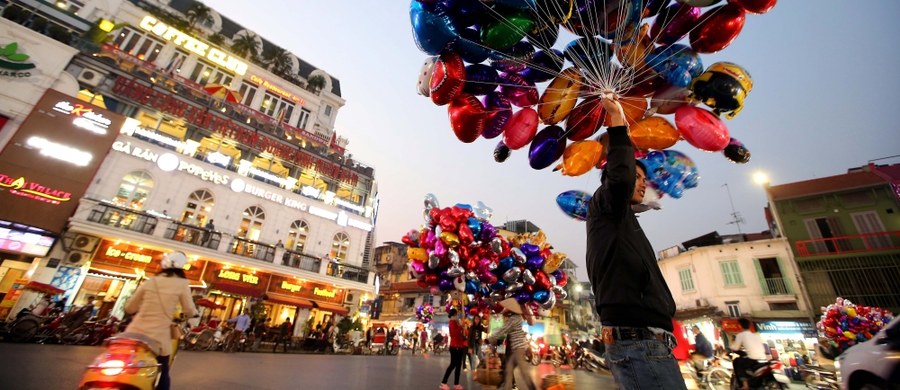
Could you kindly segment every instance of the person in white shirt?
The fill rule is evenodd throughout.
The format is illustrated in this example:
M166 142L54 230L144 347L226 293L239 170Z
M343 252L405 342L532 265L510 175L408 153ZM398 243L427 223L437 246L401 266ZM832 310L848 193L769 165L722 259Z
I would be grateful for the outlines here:
M734 365L735 373L742 382L742 389L748 389L749 385L747 375L747 371L760 361L767 361L765 343L758 334L750 330L751 325L749 320L741 317L738 321L743 331L737 334L733 342L730 347L732 351L738 351L743 348L746 353L746 358L739 358L734 360Z

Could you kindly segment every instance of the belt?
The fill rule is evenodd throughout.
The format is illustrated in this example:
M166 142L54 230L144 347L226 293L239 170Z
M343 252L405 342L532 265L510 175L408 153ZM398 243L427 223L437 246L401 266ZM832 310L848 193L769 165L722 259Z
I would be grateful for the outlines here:
M601 336L604 344L610 345L615 343L618 340L622 341L627 340L657 340L667 344L670 348L675 346L677 342L672 334L667 332L660 333L656 333L646 328L624 327L616 327L604 326L601 332Z

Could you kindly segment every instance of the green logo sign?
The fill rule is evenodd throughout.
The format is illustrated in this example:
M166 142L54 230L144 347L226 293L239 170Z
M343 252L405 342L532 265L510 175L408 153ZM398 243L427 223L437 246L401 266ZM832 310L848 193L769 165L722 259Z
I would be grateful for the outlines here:
M32 75L28 70L33 69L36 67L33 63L26 62L30 57L23 53L18 53L18 45L15 41L0 48L0 77L21 78L26 78Z

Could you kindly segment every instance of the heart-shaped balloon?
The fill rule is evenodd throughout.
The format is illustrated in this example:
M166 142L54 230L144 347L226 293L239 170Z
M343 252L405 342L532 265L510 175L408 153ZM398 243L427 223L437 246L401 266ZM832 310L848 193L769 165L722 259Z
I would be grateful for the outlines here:
M531 270L527 269L522 272L522 278L523 282L527 285L533 285L536 281L534 276Z
M485 220L482 224L482 229L479 238L482 241L486 242L491 240L497 236L497 228Z
M451 250L448 251L448 257L447 255L450 264L454 266L458 266L460 262L460 255L455 251L451 249Z
M497 274L501 275L514 266L515 260L511 257L505 257L500 260L496 269L494 270Z
M526 291L521 291L517 293L516 293L514 297L518 303L523 304L527 302L531 299L531 293L530 293Z
M425 277L425 281L428 285L433 286L435 286L439 284L440 279L438 275L434 274L426 274Z
M491 250L493 253L498 254L502 251L502 243L501 238L497 237L493 237L490 242Z
M544 290L538 290L540 291L535 291L532 295L532 299L540 304L544 304L545 303L550 299L550 295L551 295L548 291Z
M512 116L512 107L510 102L497 91L492 91L485 96L484 100L484 104L487 116L484 129L482 136L487 139L492 139L502 134L503 130Z
M438 286L440 290L440 291L445 292L451 291L455 289L454 282L453 284L453 279L440 279Z
M454 288L458 291L465 291L466 283L466 279L462 276L458 276L453 278L453 280Z
M464 143L469 143L473 142L480 137L484 130L487 119L489 118L481 101L474 95L463 93L452 100L448 108L449 120L452 128L457 138Z
M420 262L428 260L428 253L424 248L408 247L407 250L407 255L408 259L416 261L420 261Z
M552 287L547 274L542 271L535 272L535 285L539 287L539 289L546 290L550 290Z
M433 255L434 255L441 258L445 257L447 252L446 246L444 245L443 241L439 240L434 241L434 246Z
M415 42L419 49L429 54L436 55L444 51L455 38L459 35L456 30L449 15L426 5L427 2L412 1L410 7L410 18Z
M472 231L467 224L459 224L458 234L460 241L463 245L467 245L473 242L474 236Z
M449 52L441 54L433 69L430 84L430 93L432 101L438 105L444 105L449 103L462 94L465 83L465 65L461 57L455 53Z
M541 270L545 261L544 262L544 258L538 255L539 256L534 256L528 257L525 264L526 268L535 271Z
M448 231L441 232L440 240L447 246L451 248L455 247L459 245L459 237L455 234Z
M409 271L414 278L418 278L424 274L426 270L424 262L414 261L410 261L408 264Z
M428 262L428 268L431 269L435 269L439 267L441 260L442 259L435 254L431 254L429 257Z
M451 266L447 271L447 275L451 276L452 277L459 277L463 275L464 275L465 271L463 268L457 265L458 266Z
M545 310L550 310L555 306L556 302L556 296L552 294L549 294L548 293L549 297L546 302L542 303L541 304L541 308Z
M519 278L521 274L521 269L517 267L515 267L508 269L503 275L503 279L508 283L512 283L516 282Z
M536 256L539 255L540 249L538 245L530 243L523 243L520 247L522 255L526 257Z
M508 286L507 282L503 280L497 280L495 283L491 284L491 289L495 291L501 291L505 290Z
M510 249L510 254L515 261L520 264L524 264L527 259L526 255L520 247L514 247Z
M508 293L509 292L515 292L521 290L524 286L525 285L521 282L516 282L514 283L510 283L507 288Z
M481 282L487 285L492 285L498 282L498 280L496 276L489 272L485 272L485 273L480 274L479 279Z

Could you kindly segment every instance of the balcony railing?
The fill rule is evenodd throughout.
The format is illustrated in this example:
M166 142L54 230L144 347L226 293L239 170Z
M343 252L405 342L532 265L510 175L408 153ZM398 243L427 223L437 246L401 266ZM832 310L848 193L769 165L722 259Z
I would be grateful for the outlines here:
M178 222L172 221L166 230L164 237L171 240L182 242L215 250L219 247L222 237L222 233L205 229L201 227L184 224Z
M251 240L235 236L233 236L228 248L226 252L238 255L272 263L274 261L275 251L275 246L273 245L261 243Z
M153 234L158 221L156 217L142 213L142 212L121 207L110 204L100 203L93 207L88 217L88 221L149 235Z
M795 247L799 257L819 256L852 253L892 250L900 249L900 231L870 233L818 239L795 241Z
M326 274L332 276L352 281L363 283L368 283L369 270L359 267L334 262L330 262L327 267Z
M317 273L319 273L321 268L321 259L309 255L294 251L286 250L282 256L282 265L288 266Z
M786 281L784 278L765 278L764 281L765 285L763 286L764 290L764 295L787 295L791 293Z

